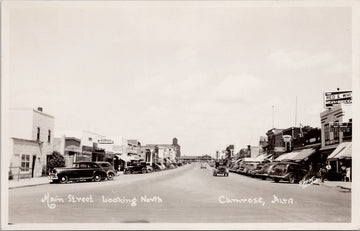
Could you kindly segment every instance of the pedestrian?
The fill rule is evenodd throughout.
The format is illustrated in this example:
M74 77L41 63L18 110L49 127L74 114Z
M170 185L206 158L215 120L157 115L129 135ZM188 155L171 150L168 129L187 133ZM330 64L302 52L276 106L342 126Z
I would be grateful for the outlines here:
M341 168L342 181L346 181L346 166L342 165Z
M349 180L347 181L351 182L351 167L347 167L346 170L346 181Z
M323 166L322 166L319 171L320 176L322 184L324 181L325 175L327 171L327 169Z

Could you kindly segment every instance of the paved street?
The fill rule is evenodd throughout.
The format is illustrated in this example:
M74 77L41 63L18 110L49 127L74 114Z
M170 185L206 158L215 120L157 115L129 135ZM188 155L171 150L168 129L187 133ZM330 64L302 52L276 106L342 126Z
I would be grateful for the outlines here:
M29 187L9 189L9 223L22 223L93 222L97 223L136 222L231 222L351 222L351 193L314 185L305 188L301 188L298 184L276 183L231 173L229 177L213 177L211 168L201 169L199 164L192 164L175 169L148 174L126 175L120 175L113 181L59 184L51 184ZM48 204L45 195L50 196Z

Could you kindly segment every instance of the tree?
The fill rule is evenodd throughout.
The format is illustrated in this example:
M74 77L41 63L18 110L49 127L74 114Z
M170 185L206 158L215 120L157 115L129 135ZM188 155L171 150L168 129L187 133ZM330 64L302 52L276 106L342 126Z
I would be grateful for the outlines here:
M58 167L65 167L65 159L59 152L55 151L54 151L51 156L50 161L48 163L48 168L50 172L53 168Z

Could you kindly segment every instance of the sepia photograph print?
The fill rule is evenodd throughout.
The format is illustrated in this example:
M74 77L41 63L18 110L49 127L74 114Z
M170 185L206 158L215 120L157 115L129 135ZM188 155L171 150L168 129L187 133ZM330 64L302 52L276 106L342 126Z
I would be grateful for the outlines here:
M268 229L359 230L359 141L359 122L359 37L359 1L57 1L6 1L1 1L1 230L77 230L186 229L201 230Z

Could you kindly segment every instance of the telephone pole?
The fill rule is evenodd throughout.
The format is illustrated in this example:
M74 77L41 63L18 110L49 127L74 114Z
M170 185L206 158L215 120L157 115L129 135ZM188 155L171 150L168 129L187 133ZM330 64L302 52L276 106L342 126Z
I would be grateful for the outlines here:
M272 128L274 128L274 104L272 107Z
M296 128L297 120L297 95L296 97L296 102L295 115L295 125L294 125Z

